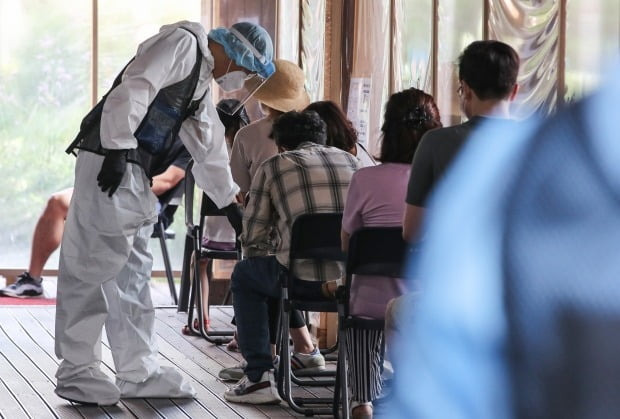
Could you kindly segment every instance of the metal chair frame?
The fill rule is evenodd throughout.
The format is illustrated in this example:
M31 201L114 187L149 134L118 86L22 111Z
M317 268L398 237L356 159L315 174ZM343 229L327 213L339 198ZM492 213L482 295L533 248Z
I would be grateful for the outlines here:
M184 180L181 180L169 193L165 202L160 201L161 208L158 215L158 219L155 225L151 237L159 240L167 280L171 297L175 305L178 305L178 300L170 257L166 242L167 239L174 239L175 235L174 231L166 231L165 218L163 216L164 212L173 207L176 209L180 203L185 189L184 184Z
M210 285L212 278L212 261L216 259L223 260L241 260L241 246L237 237L234 250L216 250L202 247L202 233L206 216L227 216L224 212L216 207L212 200L203 192L201 197L200 214L198 225L194 223L193 207L194 197L194 180L191 170L194 162L191 162L187 171L185 189L185 219L187 228L184 261L184 271L182 277L181 297L179 301L179 311L186 307L188 316L187 326L191 333L201 336L209 342L218 345L228 343L234 334L234 329L226 330L206 330L203 319L204 309L202 294L202 285L200 279L200 268L199 263L200 259L208 258L210 262L207 266L207 278ZM199 326L196 330L193 325L195 309ZM193 273L191 273L191 259L195 260ZM225 297L224 302L230 297L230 288ZM205 310L209 311L209 302L207 301Z
M342 408L343 418L349 419L347 360L346 345L348 344L345 331L350 328L372 330L383 330L385 323L384 319L370 319L363 317L354 316L350 314L351 300L351 285L353 275L365 275L382 276L388 278L402 278L404 265L408 258L410 246L403 240L401 227L366 227L355 231L350 238L346 267L346 278L344 286L340 286L337 293L339 320L339 340L341 344L341 350L339 354L338 374L343 403Z
M318 261L345 261L345 256L341 249L340 234L342 217L342 213L320 213L318 214L305 214L297 218L293 224L291 238L288 274L282 276L281 315L278 340L280 359L278 379L278 390L282 399L286 401L293 410L306 416L319 415L333 415L338 417L339 384L338 375L330 371L318 374L312 374L311 377L324 376L336 376L336 380L324 381L315 381L301 378L293 374L290 365L289 336L290 314L292 310L328 312L337 312L337 306L335 301L308 301L291 298L295 275L295 261L299 259L310 259ZM292 396L292 382L301 386L324 386L335 385L334 398L304 398ZM325 404L332 405L329 407L310 407Z

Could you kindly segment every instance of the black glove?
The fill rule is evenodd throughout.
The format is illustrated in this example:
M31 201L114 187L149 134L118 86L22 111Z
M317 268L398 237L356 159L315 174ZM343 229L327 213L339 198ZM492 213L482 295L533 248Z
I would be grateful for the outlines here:
M107 153L105 157L100 171L97 177L98 185L101 189L103 193L109 190L108 194L110 198L117 189L121 182L127 167L127 150L107 150Z
M226 207L222 208L228 219L235 231L237 239L241 235L242 231L242 222L243 216L239 205L234 202Z

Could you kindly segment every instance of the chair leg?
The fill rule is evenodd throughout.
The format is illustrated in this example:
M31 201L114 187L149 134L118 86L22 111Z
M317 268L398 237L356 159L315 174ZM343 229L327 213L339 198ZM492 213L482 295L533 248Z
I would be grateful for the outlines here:
M200 269L199 262L195 262L193 273L191 276L192 280L190 307L188 311L192 313L195 308L197 315L199 328L195 329L193 325L193 318L188 315L188 328L193 334L201 336L207 341L216 345L220 345L225 344L231 341L234 334L234 330L218 331L211 331L206 329L204 323L204 309L202 295L202 287L199 270ZM206 309L209 310L208 303Z
M199 334L193 328L195 293L196 291L190 282L190 288L188 289L189 295L189 303L187 307L187 329L191 334L195 335ZM193 275L189 274L190 278L193 278Z
M339 390L341 402L342 414L342 419L349 419L350 415L348 388L348 362L346 350L346 337L343 329L339 334L340 342L341 342L338 360L338 366L337 368L338 372Z
M231 305L232 303L232 294L230 284L230 280L228 286L227 291L222 302L222 305Z
M191 258L194 252L192 236L188 233L185 239L183 262L182 268L180 290L179 294L178 312L187 312L188 310L191 288L191 282L192 280L190 272Z
M165 236L164 225L163 221L159 220L159 225L160 233L159 237L160 245L162 252L163 259L165 270L170 292L174 305L178 305L178 299L173 276L169 254L167 247Z
M291 409L306 416L321 415L331 415L333 412L333 408L304 407L304 405L325 404L330 404L334 402L333 398L305 398L293 397L292 392L292 382L291 357L289 347L289 334L288 329L290 325L290 312L283 309L281 317L280 336L280 346L279 350L280 354L280 364L278 378L278 392L281 398L289 405Z

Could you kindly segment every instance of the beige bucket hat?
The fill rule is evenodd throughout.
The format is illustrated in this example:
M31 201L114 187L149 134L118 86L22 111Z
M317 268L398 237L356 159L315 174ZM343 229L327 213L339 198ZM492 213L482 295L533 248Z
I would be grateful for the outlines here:
M254 98L271 108L282 112L297 111L301 111L310 103L310 99L304 87L305 80L305 76L302 69L291 61L277 58L274 62L276 70L274 74L255 92Z

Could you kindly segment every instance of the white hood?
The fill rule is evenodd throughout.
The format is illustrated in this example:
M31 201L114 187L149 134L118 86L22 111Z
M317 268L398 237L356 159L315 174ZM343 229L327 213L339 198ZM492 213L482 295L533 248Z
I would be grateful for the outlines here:
M180 21L172 24L165 25L160 28L160 33L167 31L173 30L180 27L190 31L197 37L200 48L203 56L207 57L211 56L211 52L208 48L208 40L207 33L203 25L199 23L195 22L185 21Z

